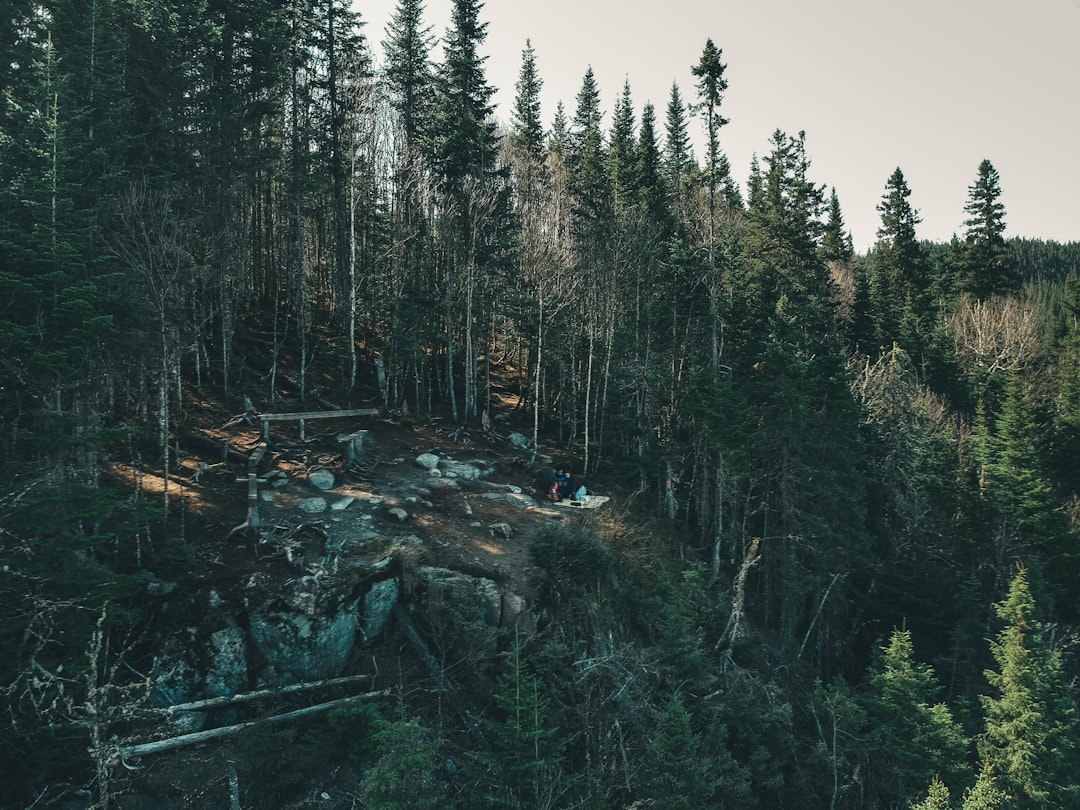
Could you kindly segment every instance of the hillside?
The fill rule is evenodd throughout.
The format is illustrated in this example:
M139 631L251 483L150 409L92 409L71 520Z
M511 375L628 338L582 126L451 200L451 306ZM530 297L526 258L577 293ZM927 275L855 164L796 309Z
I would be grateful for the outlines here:
M248 512L248 462L264 443L263 424L253 412L237 413L236 399L190 381L177 440L181 458L170 476L170 523L153 531L144 555L151 568L169 573L146 581L138 604L141 637L122 653L148 676L141 680L115 671L94 711L96 748L72 775L96 761L99 779L106 776L110 800L120 807L200 806L225 802L230 778L244 807L305 807L316 793L319 807L352 807L375 760L374 716L389 721L401 710L426 719L447 735L451 762L484 735L468 725L493 712L492 692L515 638L527 646L561 623L559 574L573 580L611 550L626 549L645 524L625 511L625 492L599 510L554 507L542 495L555 464L574 466L572 457L541 446L535 464L522 432L532 429L510 409L495 413L491 428L461 428L449 420L376 412L369 416L318 418L341 409L325 398L315 406L281 395L274 413L306 411L303 438L298 420L270 421L269 441L257 467L257 520ZM107 467L106 480L151 501L163 498L163 469L115 461ZM344 705L278 724L279 715L335 701ZM349 462L342 438L349 434L363 444L363 456ZM183 564L169 563L170 546L186 546ZM562 536L593 544L582 549L551 540ZM255 693L250 703L214 700ZM344 757L329 752L341 744L358 753ZM207 702L208 708L172 709ZM71 802L61 791L47 795ZM253 720L253 728L230 731Z

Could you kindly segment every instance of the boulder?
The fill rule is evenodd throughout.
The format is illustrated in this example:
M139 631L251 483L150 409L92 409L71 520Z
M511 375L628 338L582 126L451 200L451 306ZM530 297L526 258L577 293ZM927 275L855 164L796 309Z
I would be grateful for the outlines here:
M510 539L512 532L511 526L507 523L496 523L494 524L490 524L488 528L493 537L506 539Z
M509 439L511 445L520 449L525 450L531 449L532 444L531 440L524 435L518 432L514 432L510 434Z
M438 467L439 463L439 458L437 455L430 453L422 453L415 460L418 465L423 468L428 470L432 470Z
M300 511L311 514L318 514L326 511L328 507L326 499L321 497L312 497L300 501L297 507Z
M404 521L408 518L408 514L405 509L399 508L392 508L387 511L389 515L396 518L400 522Z
M346 662L353 650L360 624L359 600L348 598L347 586L326 587L329 580L313 576L305 576L291 581L284 590L268 591L264 584L256 583L249 591L249 617L250 644L259 663L257 682L259 686L277 686L338 676L342 673Z
M332 489L335 485L335 478L332 472L324 468L319 468L311 472L308 476L308 482L314 487L319 490L324 491Z
M332 511L342 511L348 508L351 504L357 500L355 497L347 496L336 501L329 505Z
M484 477L489 474L489 471L485 470L474 464L472 464L445 459L440 462L439 466L442 472L443 476L450 478L457 478L469 481L477 480Z
M361 629L365 640L373 639L382 631L398 598L399 592L397 579L386 579L374 583L364 600L364 622Z

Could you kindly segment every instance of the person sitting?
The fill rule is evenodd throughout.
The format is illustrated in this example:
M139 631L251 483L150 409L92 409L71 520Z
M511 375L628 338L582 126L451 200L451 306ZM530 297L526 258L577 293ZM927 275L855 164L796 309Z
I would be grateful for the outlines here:
M587 493L583 478L580 474L575 473L571 473L568 482L568 488L571 500L577 501L584 500Z

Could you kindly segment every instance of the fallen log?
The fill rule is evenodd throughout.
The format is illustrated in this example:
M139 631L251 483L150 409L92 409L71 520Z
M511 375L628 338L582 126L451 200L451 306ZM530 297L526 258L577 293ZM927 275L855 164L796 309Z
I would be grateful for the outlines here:
M155 712L170 715L184 711L208 711L270 697L275 697L292 693L336 686L368 679L370 675L358 675L290 685L283 687L258 690L250 692L204 699L155 709Z
M394 690L387 689L339 699L280 714L213 729L185 734L152 742L132 745L117 746L111 751L112 759L124 759L149 755L177 749L206 742L214 741L237 734L245 730L264 725L275 725L325 712L338 707L391 695Z

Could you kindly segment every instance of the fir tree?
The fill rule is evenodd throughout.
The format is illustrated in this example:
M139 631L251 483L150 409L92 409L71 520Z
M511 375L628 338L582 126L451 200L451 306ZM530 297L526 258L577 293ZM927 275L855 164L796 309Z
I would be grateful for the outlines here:
M910 805L910 810L951 810L950 793L949 788L939 779L935 777L930 784L926 798L919 802Z
M821 248L821 258L825 261L850 262L854 256L854 252L851 235L845 231L845 225L835 186L831 190L828 206L828 218L823 233Z
M996 294L1009 294L1019 290L1023 282L1017 267L1009 254L1004 241L1004 205L1000 201L1001 190L998 172L987 159L979 164L976 182L969 187L969 197L964 209L969 218L963 223L965 227L960 266L960 289L982 299Z
M669 191L673 194L679 193L694 164L691 142L688 130L687 115L688 111L687 106L683 100L677 83L673 82L666 110L664 152L664 165Z
M1036 617L1036 605L1028 584L1027 572L1021 568L1011 583L1006 600L996 605L997 615L1005 625L990 645L998 669L984 673L994 693L981 699L985 715L985 731L979 745L984 771L980 780L989 779L1008 797L1008 807L1020 810L1057 807L1076 807L1080 801L1080 762L1077 757L1077 720L1062 664L1060 652L1051 648L1042 624ZM965 808L976 807L965 799Z
M485 722L486 734L492 750L473 754L472 758L479 768L477 790L481 806L495 808L532 808L559 805L560 799L574 782L563 773L564 750L569 740L547 724L549 700L543 693L541 680L528 669L523 656L524 643L517 638L511 647L509 671L499 676L494 698L502 719Z
M522 55L522 64L516 86L515 104L512 114L511 140L520 155L538 164L543 160L545 140L541 114L540 93L543 83L537 72L535 52L528 39Z
M387 27L387 37L383 44L385 55L384 78L405 141L406 151L410 151L424 136L433 97L433 74L428 55L432 45L431 30L423 25L424 3L420 0L400 0Z
M916 237L916 226L921 220L908 201L911 192L901 170L897 168L886 183L886 191L878 208L881 215L881 224L871 266L870 289L879 339L883 347L897 341L915 357L920 358L927 341L928 294L929 284L927 265Z
M943 776L950 784L957 785L964 775L967 741L947 706L937 701L941 689L930 666L914 662L911 631L894 629L889 642L880 649L880 660L868 680L871 691L867 707L870 724L872 783L874 790L885 802L891 797L910 797L936 777Z
M651 800L651 806L660 810L703 810L719 806L711 800L717 786L712 761L704 749L701 737L692 730L690 714L686 709L680 692L674 691L667 702L649 746L650 763L647 793Z

